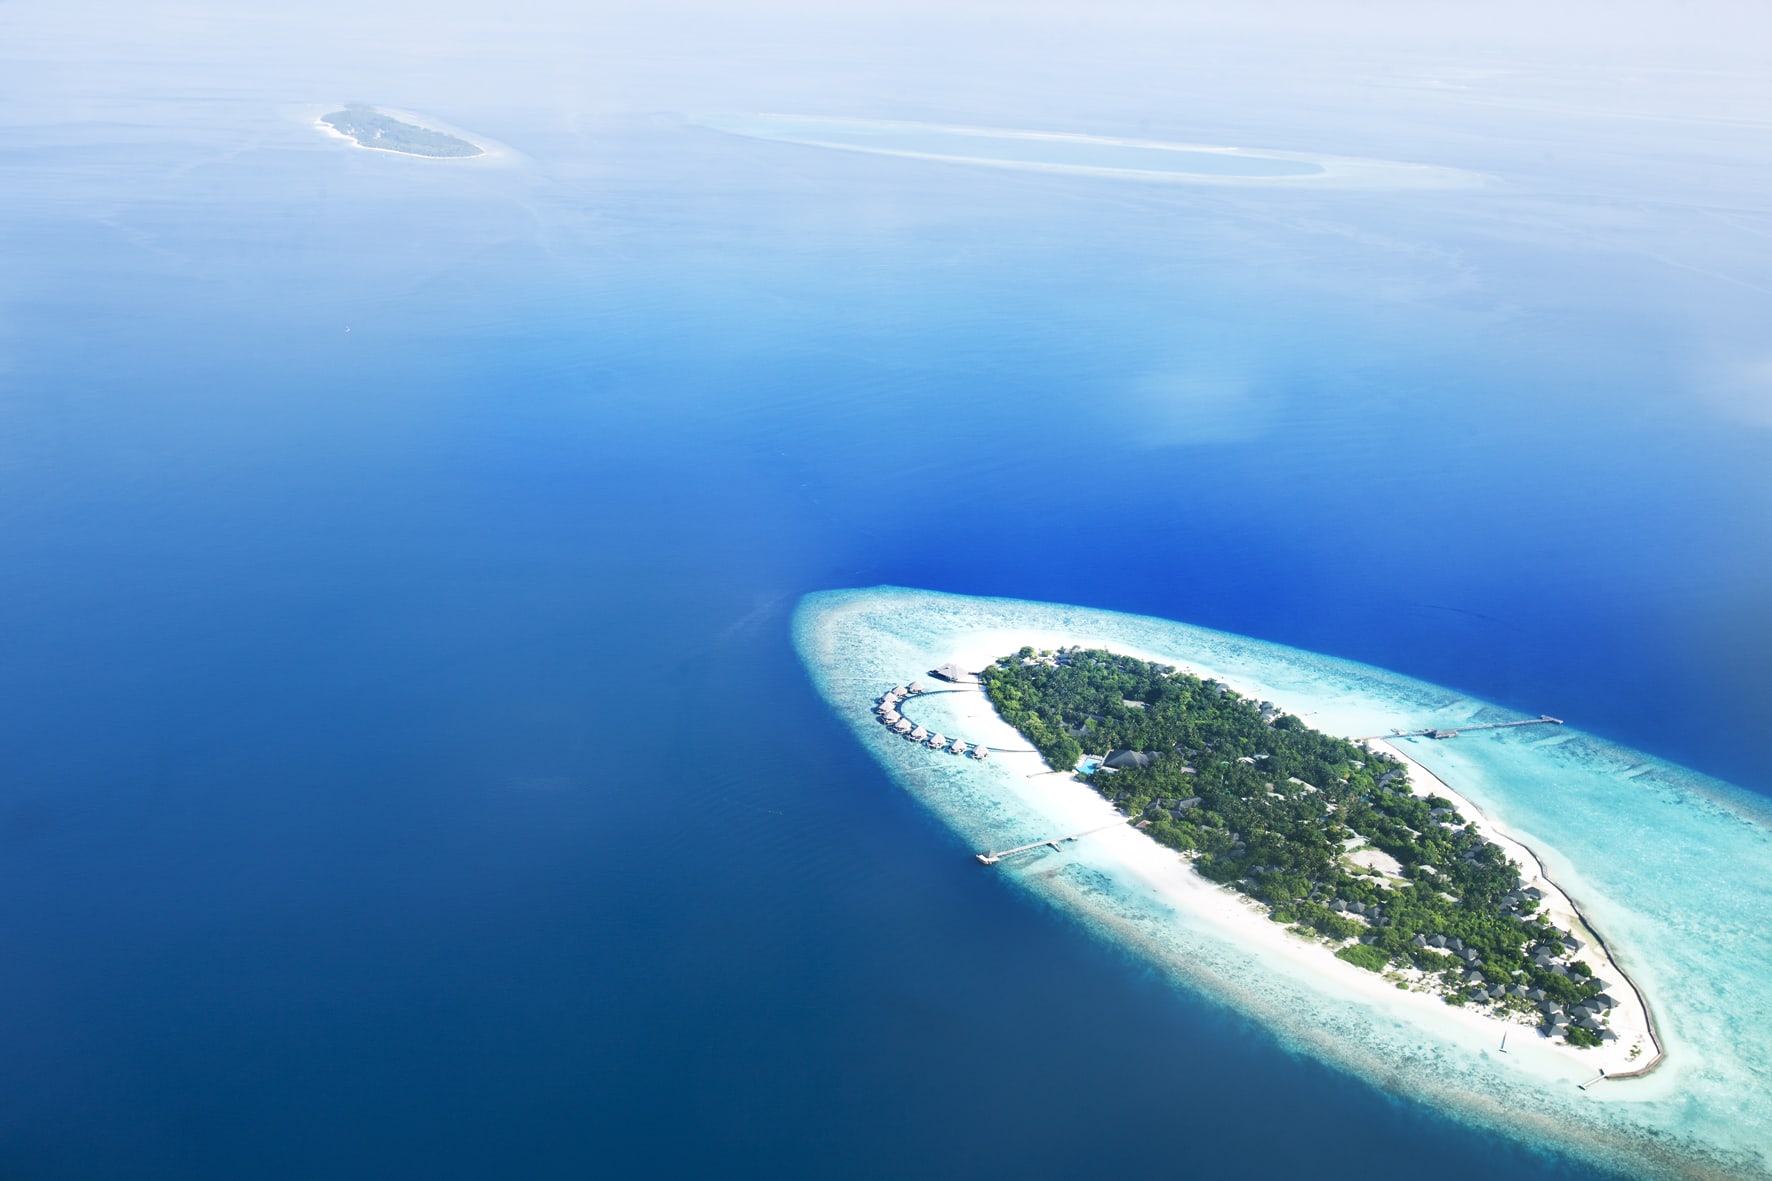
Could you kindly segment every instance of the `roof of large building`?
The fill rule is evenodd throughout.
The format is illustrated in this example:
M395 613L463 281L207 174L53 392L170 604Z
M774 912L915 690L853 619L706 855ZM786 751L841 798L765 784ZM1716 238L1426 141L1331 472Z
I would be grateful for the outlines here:
M974 674L961 668L957 665L950 662L931 670L931 674L944 680L954 683L967 684L976 683L978 679Z
M1112 751L1104 760L1103 765L1115 769L1121 769L1129 767L1148 767L1152 761L1149 755L1139 751L1126 750Z

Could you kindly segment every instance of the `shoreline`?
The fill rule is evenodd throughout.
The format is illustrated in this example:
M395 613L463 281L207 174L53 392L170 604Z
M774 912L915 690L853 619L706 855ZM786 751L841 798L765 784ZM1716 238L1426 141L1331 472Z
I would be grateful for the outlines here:
M1619 1041L1592 1048L1575 1047L1542 1035L1537 1024L1445 1003L1438 994L1413 987L1398 988L1396 969L1374 973L1337 959L1328 945L1293 934L1272 921L1265 907L1232 889L1209 882L1194 870L1191 860L1130 826L1089 837L1096 847L1118 853L1122 868L1180 915L1213 923L1236 939L1283 954L1314 974L1332 974L1344 985L1391 1009L1402 999L1414 1017L1441 1030L1486 1031L1491 1040L1528 1030L1532 1037L1501 1052L1511 1057L1552 1057L1584 1075L1583 1090L1599 1082L1644 1079L1666 1061L1666 1050L1645 995L1577 904L1549 874L1537 853L1392 741L1379 739L1368 742L1396 758L1408 770L1411 789L1417 796L1440 795L1452 802L1472 827L1519 865L1522 878L1545 891L1539 911L1584 941L1580 953L1606 988L1622 981L1630 999L1613 1010L1611 1024ZM1026 784L1067 817L1077 816L1075 831L1126 818L1088 783L1069 771L1054 771L996 711L981 686L946 686L913 700L930 710L955 714L960 727L941 729L968 742L981 741L993 752L989 761L1015 770ZM1272 698L1275 691L1254 687L1202 665L1089 634L1041 631L982 634L945 658L971 672L1026 644L1047 650L1079 644L1179 668L1191 674L1223 683L1245 698ZM1167 861L1192 880L1190 889L1156 866ZM1035 832L1022 838L1030 842L1059 834ZM926 678L924 670L908 670L906 677ZM931 750L930 758L951 758ZM872 710L873 697L861 705ZM1054 798L1072 792L1072 800Z
M1666 1054L1650 1005L1638 984L1623 967L1601 933L1587 917L1576 900L1549 873L1538 851L1491 820L1482 810L1388 740L1371 740L1371 746L1382 746L1409 767L1412 787L1420 794L1441 794L1452 801L1486 837L1507 850L1510 846L1523 852L1527 864L1520 865L1523 872L1530 866L1534 880L1543 884L1546 895L1540 911L1557 917L1559 911L1547 904L1553 896L1563 904L1562 912L1589 942L1583 951L1586 956L1601 961L1594 966L1596 978L1607 970L1630 989L1636 1006L1621 1009L1633 1019L1631 1033L1653 1052L1646 1062L1628 1071L1607 1070L1604 1078L1613 1082L1646 1077L1665 1062ZM1418 774L1434 784L1437 790L1425 793L1415 783ZM1616 1032L1619 1013L1615 1011L1613 1023ZM1603 986L1612 987L1612 980L1602 979ZM1604 1049L1578 1051L1588 1055ZM1625 1044L1622 1032L1619 1044Z

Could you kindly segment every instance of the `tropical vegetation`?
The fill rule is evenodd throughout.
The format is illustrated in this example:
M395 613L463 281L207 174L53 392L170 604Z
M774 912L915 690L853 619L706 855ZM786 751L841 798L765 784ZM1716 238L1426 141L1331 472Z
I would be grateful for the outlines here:
M1186 855L1200 874L1262 903L1273 920L1333 945L1345 961L1439 993L1452 1004L1483 1004L1521 1013L1539 1005L1550 1022L1565 1006L1596 1018L1611 1004L1587 965L1574 956L1577 941L1539 914L1538 892L1524 886L1517 866L1467 822L1449 799L1414 792L1405 766L1393 757L1320 732L1283 710L1168 666L1096 650L1037 652L1029 647L986 668L980 679L995 708L1059 771L1071 771L1087 753L1087 780L1152 838ZM1569 1023L1567 1037L1576 1044L1597 1044L1597 1032Z

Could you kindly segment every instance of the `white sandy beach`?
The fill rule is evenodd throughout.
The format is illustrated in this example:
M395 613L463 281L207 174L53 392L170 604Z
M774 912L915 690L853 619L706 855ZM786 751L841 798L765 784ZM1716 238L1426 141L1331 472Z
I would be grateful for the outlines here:
M1449 1005L1429 992L1401 990L1388 979L1335 958L1327 945L1295 935L1271 920L1260 904L1196 875L1188 859L1128 826L1088 836L1090 861L1098 866L1107 860L1180 914L1210 925L1298 971L1325 976L1370 1002L1464 1040L1500 1049L1504 1033L1509 1057L1524 1064L1551 1054L1586 1081L1603 1070L1609 1075L1633 1074L1658 1063L1662 1052L1651 1035L1649 1017L1638 992L1577 913L1577 909L1526 845L1496 827L1475 805L1390 742L1374 742L1405 763L1416 795L1439 794L1452 802L1468 822L1518 864L1523 881L1544 891L1541 908L1559 928L1574 932L1584 945L1580 953L1618 1002L1610 1020L1618 1041L1586 1050L1546 1038L1526 1018L1500 1018L1469 1007ZM1028 841L1101 827L1123 817L1086 782L1053 771L999 715L977 687L911 699L904 707L905 715L972 743L981 742L993 749L990 761L1020 779L1055 826L1054 832L1028 832ZM1004 632L974 635L945 658L965 669L976 670L1028 643L1043 650L1069 646L1102 647L1157 663L1178 664L1175 656L1129 649L1126 645L1089 634ZM1197 663L1181 665L1189 672L1226 683L1245 697L1271 698L1274 694L1258 686L1243 685ZM905 679L921 678L933 688L953 689L929 680L922 669L906 669ZM929 751L931 759L952 757Z

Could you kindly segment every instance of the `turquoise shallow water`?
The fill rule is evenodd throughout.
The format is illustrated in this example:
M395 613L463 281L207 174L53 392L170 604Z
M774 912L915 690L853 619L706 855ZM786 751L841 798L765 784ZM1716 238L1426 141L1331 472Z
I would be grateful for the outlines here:
M1296 978L1188 920L1128 878L1088 841L1010 868L1011 876L1038 896L1166 969L1186 986L1222 998L1277 1030L1293 1046L1464 1118L1643 1175L1765 1175L1772 1138L1764 1100L1771 1057L1772 833L1762 804L1729 785L1570 728L1468 735L1449 742L1413 741L1408 752L1542 854L1553 877L1576 899L1648 995L1669 1056L1649 1078L1580 1091L1567 1070L1522 1069L1518 1053L1506 1059L1434 1035L1432 1028L1337 992L1332 982ZM1345 660L1167 621L1071 607L886 589L822 593L804 599L796 620L797 644L820 690L900 783L970 843L1002 847L1050 831L1051 819L1016 772L937 759L884 733L868 716L869 690L939 662L983 632L1014 631L1036 645L1066 635L1157 653L1256 687L1326 729L1351 734L1516 716L1444 688ZM924 711L933 726L943 722L940 698Z

